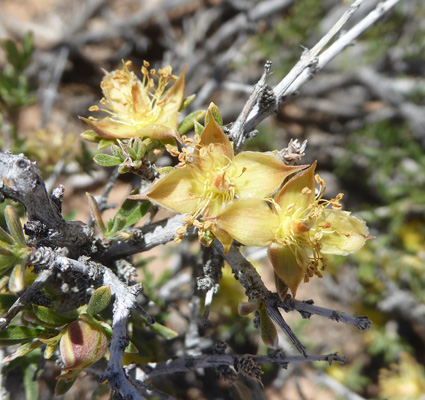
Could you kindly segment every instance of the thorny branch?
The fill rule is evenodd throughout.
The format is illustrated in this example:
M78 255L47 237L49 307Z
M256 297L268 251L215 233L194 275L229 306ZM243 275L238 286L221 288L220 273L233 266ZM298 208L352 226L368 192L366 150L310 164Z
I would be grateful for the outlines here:
M64 250L60 248L56 251L48 247L38 247L28 261L42 271L36 281L12 307L1 322L3 330L16 313L30 301L30 295L40 291L54 269L63 272L71 271L76 272L111 288L111 293L115 296L113 312L113 335L110 347L111 356L108 367L101 379L109 381L112 388L118 391L125 396L143 399L137 390L127 379L123 370L122 359L124 350L128 343L127 334L127 321L132 309L144 313L150 324L154 321L137 305L136 296L141 289L139 285L129 286L124 283L108 268L91 260L86 256L80 256L77 260L64 256ZM48 196L44 188L44 184L35 166L22 156L14 156L9 153L1 153L2 167L7 180L8 186L4 185L2 193L7 197L12 195L26 205L33 194L29 188L35 188L36 196L45 202L44 212L49 216L43 219L47 226L52 218L54 224L57 220L65 227L65 221L61 220L59 209ZM259 275L249 262L243 258L237 249L233 246L228 254L224 257L222 246L214 243L215 251L219 251L231 266L236 277L246 290L249 299L260 298L266 304L268 313L287 335L294 345L303 355L306 361L310 360L303 346L286 323L278 310L278 305L287 311L291 307L279 305L275 295L266 289ZM153 224L146 228L141 241L137 247L139 252L170 241L174 238L177 226L182 224L181 215L168 220ZM347 323L338 313L320 308L307 307L308 311L294 305L293 309L330 316L334 319L339 318ZM134 243L124 253L111 249L112 254L116 251L115 256L121 256L132 254L136 251ZM21 169L25 171L25 177L33 178L33 182L27 180L22 183ZM22 194L16 194L8 188L22 187ZM54 209L50 213L46 210L49 206ZM32 212L32 216L39 215Z
M355 40L368 28L397 4L401 0L388 0L378 4L375 10L371 12L363 19L348 31L342 34L329 48L322 52L322 51L332 38L342 29L345 24L359 7L362 1L356 0L329 32L310 50L306 50L302 55L300 60L291 70L273 89L274 97L275 101L270 101L267 107L262 107L258 103L249 115L243 130L243 135L249 135L252 130L263 120L268 116L272 114L279 104L285 99L294 94L308 81L330 61L344 49L353 44ZM238 139L234 138L237 142L243 139Z
M60 211L60 200L48 195L37 168L23 155L15 156L10 153L0 153L0 195L21 202L26 208L28 215L27 232L30 237L30 242L36 249L30 261L41 271L34 283L23 292L1 322L1 328L5 328L12 318L30 301L32 296L41 290L54 271L74 271L111 288L114 298L113 321L113 336L110 351L111 355L108 367L103 376L124 398L143 399L135 385L130 384L123 370L122 357L128 341L126 324L132 309L143 313L135 298L142 287L137 285L128 287L107 267L91 260L88 256L81 256L81 247L90 255L94 248L93 233L86 225L77 221L65 222ZM401 0L388 0L381 3L365 18L347 32L341 35L327 50L323 50L356 10L362 1L356 0L332 30L310 50L304 53L300 61L272 91L265 85L270 66L266 64L264 73L231 130L231 136L235 143L236 149L240 147L259 123L273 112L282 100L295 93L334 57L353 42L359 35ZM214 243L214 247L231 266L234 274L244 287L249 299L260 299L266 304L268 313L282 329L303 356L248 356L259 365L267 363L285 366L288 362L323 361L343 361L343 357L335 355L309 356L280 313L280 308L286 312L297 311L305 318L316 315L354 325L362 331L370 326L370 320L366 317L351 317L336 311L313 305L311 301L300 301L287 296L283 302L265 287L258 273L234 245L226 256L220 244ZM183 226L182 215L163 220L136 230L135 240L124 243L114 242L99 261L122 258L145 251L173 240L176 230ZM194 68L210 53L215 51L227 38L251 22L289 6L293 1L263 1L253 9L225 24L206 44L204 52L199 52L192 57L198 62L189 61L189 67ZM159 375L224 365L235 366L241 357L221 354L178 359L143 367L145 373L142 382ZM59 37L60 48L63 52L62 61L68 57L68 48L72 51L82 43L93 41L98 37L115 37L129 26L137 26L153 18L158 9L152 8L151 12L134 15L131 21L115 22L112 29L101 32L93 32L75 36L71 42ZM172 1L167 9L188 3L187 1ZM69 250L68 258L56 249L65 247ZM96 7L104 2L94 2ZM265 103L264 94L268 96Z
M141 290L141 285L128 286L123 282L108 268L98 263L91 261L89 257L81 255L77 260L64 256L70 250L61 248L55 250L49 247L38 247L29 258L29 263L33 265L42 271L35 281L19 298L1 321L1 328L5 329L12 319L31 299L34 294L40 291L54 270L64 273L72 271L77 272L88 278L111 288L111 294L115 296L112 328L113 334L110 346L110 361L107 369L102 379L109 380L112 388L117 390L125 397L130 396L135 399L143 399L136 389L127 382L122 366L122 358L128 341L127 336L127 320L132 309L141 312L146 318L149 325L155 321L138 305L136 297ZM5 196L21 202L27 210L30 224L32 218L37 222L42 222L53 237L57 231L65 233L60 242L73 248L77 240L66 235L66 230L70 229L73 234L83 233L78 242L79 246L90 245L91 236L84 235L86 231L83 223L78 225L82 230L76 231L65 222L60 213L60 208L47 194L44 184L35 165L22 155L15 156L8 152L0 154L0 169L2 177L1 193ZM54 242L50 238L46 242L58 244L58 239Z
M91 242L93 231L84 224L78 221L72 221L68 222L64 220L61 214L61 198L50 197L47 192L39 171L34 163L31 163L28 158L22 154L18 155L14 155L10 152L0 152L0 195L7 198L20 202L25 208L28 214L29 222L26 227L27 233L30 237L30 243L33 239L37 244L49 244L61 247L67 247L72 252L78 253Z
M341 363L345 363L345 358L336 354L332 354L317 356L287 356L281 351L277 351L269 355L252 355L236 356L224 354L206 354L194 357L186 357L145 366L143 369L145 373L143 380L144 382L157 376L165 374L170 374L188 371L200 368L212 368L226 365L231 367L240 366L242 361L247 358L251 360L255 364L260 365L269 364L282 366L284 369L290 363L323 361L331 363L335 361ZM237 372L246 373L242 368Z
M62 272L77 272L105 286L109 286L114 297L112 330L113 334L109 349L110 353L110 358L107 369L103 375L101 380L108 380L113 390L117 390L124 398L143 399L135 387L129 383L124 373L122 362L124 351L128 344L127 329L127 321L132 310L142 313L148 320L147 325L154 323L153 318L148 315L140 306L137 301L137 296L141 289L141 285L137 284L130 287L124 283L108 268L102 265L89 260L86 256L81 256L79 260L74 260L58 254L53 250L49 248L39 248L37 252L31 258L30 262L39 267L47 267L51 269L56 269Z
M305 302L294 299L291 296L287 296L284 301L280 301L275 293L270 292L265 286L255 268L241 254L233 245L226 256L223 247L217 241L212 245L221 250L222 255L230 265L235 276L240 282L245 289L248 299L252 300L259 299L266 305L267 311L270 316L279 326L301 354L306 355L305 347L299 341L290 328L284 320L279 311L280 308L287 312L294 310L298 311L304 318L308 318L313 314L325 317L336 321L351 324L362 330L370 327L371 322L368 317L362 316L353 318L337 311L315 306L309 301Z

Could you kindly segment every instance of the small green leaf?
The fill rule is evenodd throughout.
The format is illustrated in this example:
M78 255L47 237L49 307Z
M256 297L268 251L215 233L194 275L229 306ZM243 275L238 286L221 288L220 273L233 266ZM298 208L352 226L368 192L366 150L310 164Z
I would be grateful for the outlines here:
M109 167L107 166L114 166L118 165L122 163L121 159L117 157L105 154L96 154L93 159L98 165Z
M15 265L9 277L9 281L8 286L9 290L13 293L17 293L21 291L25 288L25 264L26 263L22 262Z
M151 331L167 340L170 340L175 338L178 337L178 333L175 331L167 327L156 322L154 324L150 325L149 324L149 329L151 329Z
M3 46L6 52L8 61L16 68L16 67L19 63L20 56L16 45L13 41L8 39L3 42Z
M94 316L99 313L103 310L109 305L111 298L111 292L109 286L102 286L95 290L89 301L87 309L87 313Z
M31 352L43 344L44 343L38 340L37 340L27 343L23 344L18 347L15 352L6 357L2 360L2 363L7 363L17 358L25 355Z
M184 99L182 104L179 110L180 112L182 111L191 104L196 97L196 94L192 94Z
M125 229L133 225L137 222L147 213L150 208L151 204L149 201L143 201L126 199L121 206L116 215L115 218L120 217L125 218L126 222L122 229ZM138 194L140 190L136 189L129 194L131 195Z
M14 244L14 240L13 240L12 236L10 236L0 225L0 246L2 245L1 242L4 242L9 244L12 245Z
M193 129L194 125L194 121L198 121L199 122L204 118L206 114L206 110L199 110L192 113L185 117L181 123L179 124L178 131L179 134L182 135Z
M0 255L0 270L8 269L9 268L16 264L19 260L19 258L15 255Z
M31 55L34 49L34 45L33 36L32 32L28 32L25 36L23 42L23 55L27 58L29 58Z
M207 125L211 117L214 119L217 124L221 127L223 124L222 116L220 111L218 107L213 103L211 103L208 109L208 111L205 117L205 125Z
M13 325L9 325L4 331L0 331L0 345L5 346L16 344L38 338L47 332L41 329L21 326Z
M25 391L25 400L39 400L39 387L38 380L33 378L37 371L37 364L27 364L24 369L24 375L23 380Z
M116 143L116 140L112 139L100 139L98 145L97 149L100 150L102 150Z
M8 229L11 235L15 240L21 247L26 247L26 241L24 233L20 219L14 207L10 205L7 205L4 211L4 215Z
M260 329L262 341L269 347L273 348L277 348L279 340L276 328L273 322L267 313L267 310L264 308L259 308L258 311L260 315Z
M127 165L123 164L121 164L118 169L118 173L120 174L124 174L130 171L130 169Z
M122 217L116 216L111 220L111 224L109 220L108 223L108 229L106 233L105 234L106 237L109 237L114 234L123 230L126 224L126 219Z
M71 378L62 378L58 377L58 378L55 389L55 396L59 396L63 395L68 392L75 382L77 378L77 376L75 376Z
M17 299L17 296L12 294L0 294L0 310L9 310L12 305L14 304Z
M144 154L146 149L146 145L144 145L144 142L139 138L135 138L133 142L132 147L133 148L135 153L136 153L136 158L137 160L141 160Z
M201 135L204 129L204 126L200 123L198 121L194 121L194 128L195 134L200 135Z
M108 219L107 222L106 226L106 230L107 232L111 232L114 224L114 220L112 219Z
M58 346L58 342L55 344L48 344L45 349L44 354L44 358L46 359L50 359L54 354Z
M132 147L128 146L126 149L126 150L128 153L132 160L137 160L135 161L140 160L137 157L137 153Z
M102 137L92 130L87 130L80 134L80 136L84 139L93 142L98 142L102 140Z
M15 255L16 251L16 247L13 245L8 244L7 242L1 241L0 242L0 255ZM14 243L15 245L15 242Z
M122 150L120 146L116 145L112 145L111 147L112 155L115 157L120 159L121 161L121 162L125 160L127 156L126 155L123 150Z
M39 320L45 323L52 325L61 326L72 322L75 318L66 317L58 313L50 308L33 304L32 306L34 313Z

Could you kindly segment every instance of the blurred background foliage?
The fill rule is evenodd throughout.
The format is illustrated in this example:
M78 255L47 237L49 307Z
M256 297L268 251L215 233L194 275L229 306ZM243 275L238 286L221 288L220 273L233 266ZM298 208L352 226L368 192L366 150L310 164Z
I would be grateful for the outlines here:
M300 91L299 95L285 102L274 116L260 125L257 136L246 148L265 151L283 148L291 138L309 141L304 162L319 161L319 173L327 183L329 196L344 192L344 207L365 219L375 239L369 240L363 249L349 258L333 257L325 277L305 286L298 297L353 314L369 315L373 323L369 330L360 334L338 324L289 316L291 325L310 353L337 351L347 355L347 365L289 366L288 370L264 368L263 380L267 399L355 399L421 400L425 392L425 66L425 3L413 0L401 2L392 13L370 29L351 47L345 50ZM188 62L188 94L197 93L200 106L213 101L220 107L227 123L234 121L248 95L243 89L230 89L224 83L253 84L259 79L266 58L273 61L272 83L278 82L298 60L304 47L313 46L346 8L350 2L303 0L255 22L228 37L214 49L212 39L222 25L261 2L251 0L244 5L236 1L183 2L183 6L171 7L160 1L149 7L129 0L104 2L88 16L82 17L82 2L75 1L64 7L53 1L40 8L27 0L27 20L12 30L10 21L17 20L20 8L12 1L5 1L1 16L3 34L0 81L0 148L24 153L37 162L45 179L66 185L70 198L65 212L79 211L79 219L87 217L78 199L86 189L100 190L108 175L91 161L97 149L81 142L78 135L85 129L77 119L77 115L87 116L87 107L100 99L101 68L112 70L119 66L121 58L130 59L139 67L145 58L158 67L170 62L177 73ZM140 352L128 360L161 361L182 349L182 340L191 320L190 308L194 287L189 278L162 296L168 281L189 275L200 276L199 265L182 251L179 263L174 252L144 255L137 268L145 291L158 307L151 312L165 326L160 339L156 332L138 326L138 321L131 320L133 342ZM201 330L205 340L225 340L233 352L267 352L250 317L237 316L237 304L244 299L243 291L226 268L221 280L220 289L212 304L208 325ZM162 389L179 398L234 398L235 393L217 388L208 371L162 381ZM7 371L18 365L21 372L7 375L8 385L23 376L27 399L36 399L39 393L29 376L34 376L41 353L32 352L10 364ZM46 25L52 15L61 20L72 14L70 27L48 39L39 32L28 33L28 20ZM378 2L364 3L347 28L367 14ZM72 395L90 396L91 386L83 383ZM37 369L48 394L52 376ZM271 266L261 261L256 261L266 281ZM123 193L132 178L124 175L117 184ZM154 17L142 19L143 7L153 10ZM140 23L125 24L133 13L140 17ZM155 260L168 267L157 275ZM49 106L48 89L54 91L54 102ZM106 389L98 389L93 398L102 398ZM285 352L295 351L281 339ZM198 25L207 20L211 21L201 30ZM87 18L77 29L78 18Z

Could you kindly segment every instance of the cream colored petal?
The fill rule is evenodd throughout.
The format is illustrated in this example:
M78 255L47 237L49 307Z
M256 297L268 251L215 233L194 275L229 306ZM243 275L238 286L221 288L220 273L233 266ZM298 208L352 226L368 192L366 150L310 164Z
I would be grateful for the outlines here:
M289 288L280 278L276 273L275 271L274 273L274 279L276 291L282 301L284 300L287 294Z
M233 238L226 232L214 226L211 230L216 237L222 244L223 245L225 254L227 254L233 241Z
M132 92L133 87L141 83L137 77L124 66L123 65L123 70L116 70L106 75L103 79L100 86L101 86L103 93L110 107L118 114L127 114L131 111L130 107L133 103Z
M179 78L175 81L173 85L164 95L162 101L164 104L163 112L167 114L172 113L177 113L179 110L184 100L185 92L185 76L186 66L184 66L183 70Z
M131 115L145 115L151 111L151 103L146 90L138 78L136 78L132 83L131 91L132 101L132 106Z
M98 121L91 120L86 118L81 117L79 118L89 124L92 129L99 135L106 138L115 139L131 138L136 136L137 129L132 125L123 124L119 122L115 121L110 118L106 118Z
M211 114L209 120L209 121L201 135L201 139L200 143L205 147L211 144L218 144L222 145L224 151L229 157L233 157L233 149L230 141L221 128L214 119ZM208 111L210 114L212 112Z
M212 197L208 202L208 204L203 212L203 216L208 217L215 217L223 208L225 204L222 197Z
M166 113L162 112L159 117L154 123L156 125L164 125L169 127L176 131L177 131L178 125L178 114L177 112L173 113Z
M237 177L232 180L236 187L236 192L240 198L251 197L263 198L277 191L285 178L291 174L305 167L306 166L288 166L283 163L272 153L246 152L242 152L235 156L234 162L237 167Z
M297 206L293 209L306 209L315 199L314 171L315 173L316 161L309 168L301 172L290 179L276 195L275 198L276 203L284 210L285 210L294 204Z
M171 210L184 213L190 213L197 209L200 189L196 180L195 180L191 169L187 167L183 168L178 168L159 179L145 195L151 201Z
M199 145L195 147L194 158L202 170L209 170L214 165L217 167L222 167L228 164L234 157L232 146L229 140L220 127L215 121L213 117L211 116L208 123L201 134ZM211 149L210 155L206 157L201 157L200 152L202 148L207 149ZM213 145L212 149L208 146Z
M269 246L268 252L269 258L276 274L282 281L285 284L289 287L292 293L293 297L295 297L298 286L303 281L308 263L308 256L302 247L290 245L284 246L274 243Z
M316 231L320 231L324 234L320 240L322 254L327 254L346 255L354 252L358 250L363 246L369 235L369 230L365 222L360 218L350 215L350 213L345 211L339 210L325 209L316 223ZM321 229L320 227L325 227Z
M223 229L235 239L245 245L256 246L264 246L269 244L274 238L279 225L279 219L277 215L272 212L266 202L262 200L253 198L251 199L236 200L232 202L219 213L215 219L219 229Z
M181 138L178 134L177 130L169 126L156 124L154 125L150 125L137 129L135 136L142 138L147 137L162 140L173 138L181 142Z

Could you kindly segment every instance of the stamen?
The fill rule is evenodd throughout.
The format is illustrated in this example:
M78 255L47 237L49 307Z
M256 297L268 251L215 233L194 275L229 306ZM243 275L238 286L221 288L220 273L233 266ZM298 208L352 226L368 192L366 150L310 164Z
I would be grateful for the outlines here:
M307 188L309 187L304 187L301 192L303 195L309 195L311 193L311 189Z

